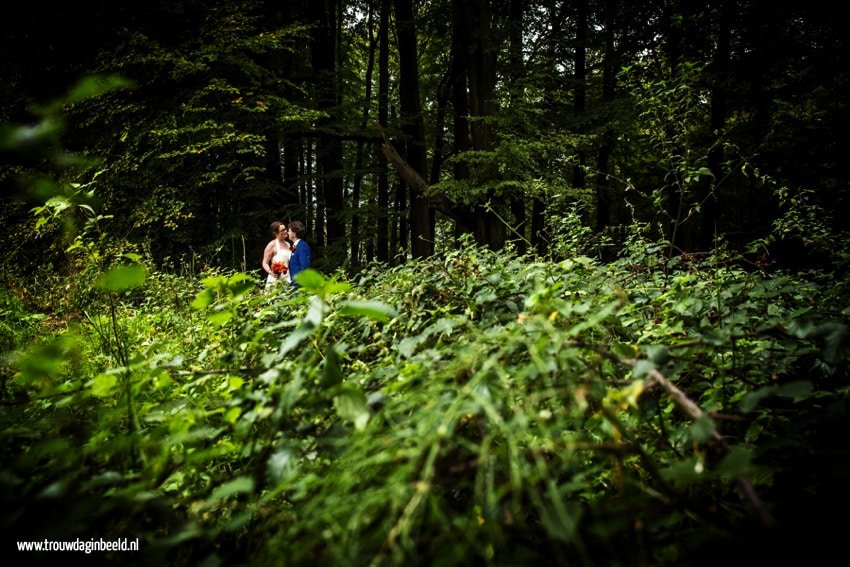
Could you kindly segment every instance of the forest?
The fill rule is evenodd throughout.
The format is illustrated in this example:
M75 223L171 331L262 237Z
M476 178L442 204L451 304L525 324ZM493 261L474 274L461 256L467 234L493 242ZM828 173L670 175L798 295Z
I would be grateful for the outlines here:
M87 1L7 8L0 38L0 500L3 555L17 565L45 565L76 556L86 563L157 565L792 565L824 563L842 552L850 480L850 272L850 38L847 18L821 0L779 6L750 0L287 0L181 0L138 2ZM288 285L267 286L263 258L274 222L304 224L313 262Z

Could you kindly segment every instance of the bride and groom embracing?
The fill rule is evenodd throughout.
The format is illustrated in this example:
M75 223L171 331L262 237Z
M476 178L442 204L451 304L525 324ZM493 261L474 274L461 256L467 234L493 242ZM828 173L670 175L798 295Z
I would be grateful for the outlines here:
M267 274L265 289L269 290L273 285L281 281L289 283L293 288L299 287L293 276L312 266L312 255L310 247L305 239L306 229L302 222L296 220L287 225L279 221L273 222L270 227L274 239L268 243L264 251L262 265Z

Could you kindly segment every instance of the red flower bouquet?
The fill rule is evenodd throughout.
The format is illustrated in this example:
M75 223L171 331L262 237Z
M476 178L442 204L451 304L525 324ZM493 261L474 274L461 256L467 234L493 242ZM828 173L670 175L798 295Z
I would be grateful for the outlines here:
M288 267L285 262L281 261L276 261L271 263L271 269L275 274L279 276L288 272Z

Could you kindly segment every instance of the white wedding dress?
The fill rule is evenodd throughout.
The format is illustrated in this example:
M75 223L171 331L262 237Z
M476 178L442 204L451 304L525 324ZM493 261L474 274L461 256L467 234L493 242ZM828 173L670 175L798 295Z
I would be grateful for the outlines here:
M279 281L291 282L291 278L288 269L291 256L291 251L281 245L280 241L276 239L274 242L275 244L275 252L271 260L270 264L277 262L283 262L287 267L286 273L277 278L271 274L267 274L266 289L267 289L272 285Z

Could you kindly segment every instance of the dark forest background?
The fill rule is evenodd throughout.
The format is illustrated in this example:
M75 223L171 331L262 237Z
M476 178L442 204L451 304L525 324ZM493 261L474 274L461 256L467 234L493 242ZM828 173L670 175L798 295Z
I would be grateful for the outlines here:
M616 253L619 227L648 221L680 252L703 252L726 242L739 249L766 236L798 196L838 223L847 213L848 145L848 43L844 19L818 1L778 7L769 3L726 0L713 2L663 1L634 4L611 1L386 1L380 2L85 2L46 8L21 4L3 20L1 117L9 124L33 125L83 77L123 77L127 88L62 105L62 121L30 128L27 144L52 144L61 126L64 151L92 162L64 173L66 181L82 185L111 216L100 229L148 253L164 266L200 262L256 270L271 220L305 220L322 270L357 270L365 264L428 256L450 235L472 233L476 241L498 250L508 242L546 252L557 230L552 218L577 206L584 224L600 236L600 255ZM61 244L33 233L29 205L11 201L12 189L3 192L4 264L31 274L43 248ZM778 261L798 265L814 252L807 234L791 234L785 243L767 250ZM382 152L382 131L404 161L393 163ZM22 167L3 168L3 185L11 188Z

